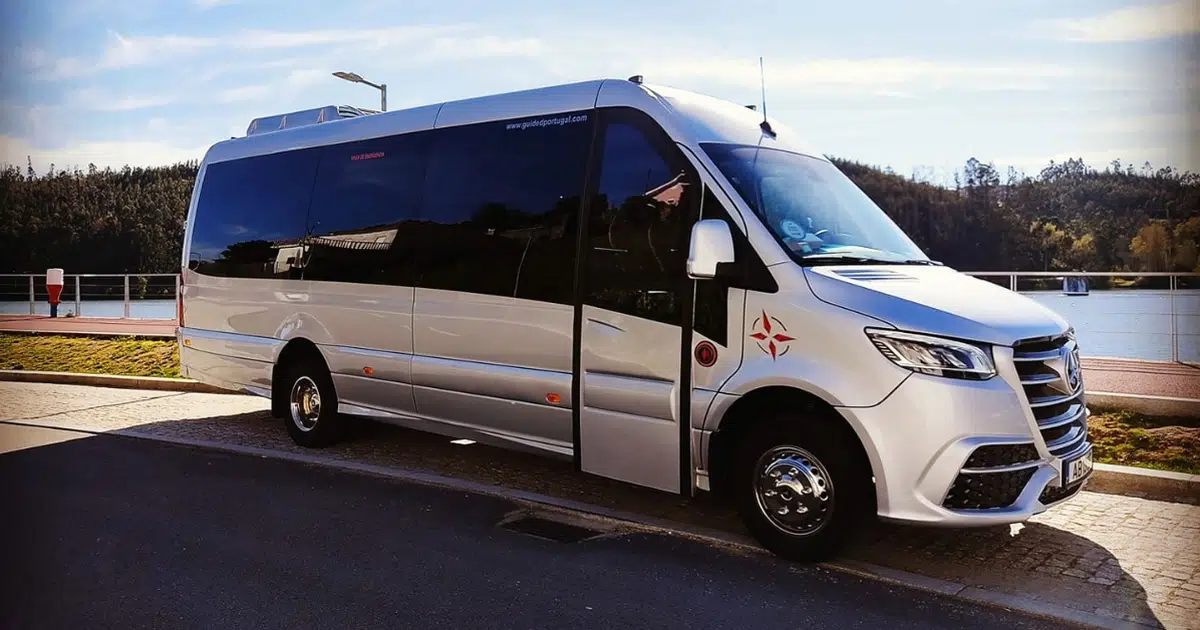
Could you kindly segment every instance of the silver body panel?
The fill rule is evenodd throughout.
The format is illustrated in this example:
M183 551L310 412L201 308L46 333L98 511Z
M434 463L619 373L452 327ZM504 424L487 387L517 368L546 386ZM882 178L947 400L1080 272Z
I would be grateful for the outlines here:
M1011 346L1019 340L1061 334L1068 323L1030 300L948 269L930 267L802 268L796 264L738 196L700 147L701 142L764 144L825 159L783 124L772 119L776 137L761 134L761 115L739 105L673 89L605 79L335 121L221 142L209 149L196 179L199 192L208 164L257 155L471 123L618 106L639 109L657 122L678 144L780 286L774 295L732 288L727 294L728 337L712 367L692 364L691 383L681 383L679 328L588 306L581 307L580 340L573 339L575 307L524 300L417 288L289 280L232 280L201 275L187 268L198 193L194 193L185 230L182 327L179 332L184 376L232 389L269 396L274 363L289 341L301 338L316 344L333 374L341 411L420 429L563 457L577 456L582 470L667 491L691 493L693 483L706 488L710 444L733 406L744 396L765 387L782 386L808 392L834 407L859 437L871 463L881 517L932 524L971 525L1021 521L1042 510L1039 492L1059 476L1062 460L1048 451L1013 363ZM975 445L1034 442L1041 456L1036 473L1012 508L975 512L949 510L940 505L948 487ZM895 328L993 344L999 375L984 381L965 381L915 374L888 361L862 332L865 327ZM690 392L691 477L681 487L679 397ZM579 343L579 400L572 399L574 343ZM783 329L790 339L770 348L771 337ZM573 409L580 410L577 454ZM878 279L885 269L904 277Z
M679 468L680 328L584 305L581 338L581 393L580 430L581 466L584 471L673 492L679 491Z

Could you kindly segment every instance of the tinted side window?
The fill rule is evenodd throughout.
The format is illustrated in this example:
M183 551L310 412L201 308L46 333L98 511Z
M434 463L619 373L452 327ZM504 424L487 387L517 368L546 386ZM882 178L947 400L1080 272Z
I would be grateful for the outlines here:
M190 253L199 273L216 276L254 278L280 278L297 277L296 263L317 162L315 150L302 150L216 163L208 165L197 204Z
M412 255L412 223L420 217L421 188L424 177L429 133L417 133L335 145L323 148L308 217L309 234L304 279L383 284L413 285L417 282Z
M592 115L585 112L536 119L500 122L435 130L423 196L426 219L417 238L421 286L571 304L573 292L573 272L578 215L592 128Z
M623 112L607 112L596 200L589 209L587 239L588 245L585 301L589 304L635 316L678 325L681 320L682 296L686 277L687 235L695 220L698 192L690 166L672 143L647 120L635 114Z

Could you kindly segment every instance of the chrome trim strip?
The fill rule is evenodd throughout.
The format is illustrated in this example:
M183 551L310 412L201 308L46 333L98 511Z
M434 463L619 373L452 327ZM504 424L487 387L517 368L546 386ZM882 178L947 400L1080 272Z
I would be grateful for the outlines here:
M1060 354L1058 349L1045 351L1024 353L1013 352L1013 360L1017 362L1044 362L1058 358Z
M1047 447L1053 452L1072 448L1081 442L1086 443L1086 434L1084 431L1080 430L1077 434L1072 436L1073 439L1062 441L1054 446Z
M1056 416L1039 421L1039 429L1046 430L1055 428L1078 421L1081 415L1086 415L1091 416L1086 407L1080 403L1075 403L1065 412Z
M1022 385L1041 385L1054 382L1060 379L1059 375L1055 374L1048 374L1040 373L1022 377L1021 381Z
M964 474L981 474L1010 472L1039 466L1044 463L1043 460L1032 460L1030 461L1007 465L983 468L963 468L959 471Z
M1038 408L1057 405L1079 398L1080 392L1075 393L1061 396L1037 397L1029 399L1029 405L1033 408Z
M182 327L178 327L178 335L187 336L218 341L229 341L245 343L256 343L266 345L273 345L283 343L284 340L272 337L265 337L220 331Z

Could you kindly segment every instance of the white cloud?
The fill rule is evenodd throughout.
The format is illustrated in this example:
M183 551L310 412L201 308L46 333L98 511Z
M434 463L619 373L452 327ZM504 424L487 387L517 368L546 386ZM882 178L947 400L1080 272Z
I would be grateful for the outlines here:
M192 3L198 8L202 10L210 9L222 5L233 4L241 1L239 0L192 0Z
M218 92L215 99L217 103L224 104L241 103L265 100L273 93L273 86L265 84L255 84L251 85L236 87L227 89Z
M510 38L474 32L471 27L462 25L419 25L355 30L323 29L303 31L248 30L225 36L202 37L173 35L148 35L126 36L112 32L109 45L99 57L71 57L51 60L43 53L35 57L32 51L26 55L26 62L36 70L45 68L50 71L38 73L40 78L58 79L83 76L105 71L140 66L158 65L210 51L237 52L290 49L317 46L342 46L359 53L399 46L410 46L422 54L440 58L490 57L540 54L540 41L530 38Z
M1159 2L1122 8L1086 18L1054 20L1043 25L1054 37L1068 41L1094 43L1123 43L1153 40L1200 33L1200 0L1175 0L1168 2Z
M148 140L85 142L62 148L48 148L36 146L24 139L0 135L0 162L25 167L27 155L31 158L36 172L45 173L50 164L54 164L56 170L76 168L85 169L90 162L100 167L147 166L164 165L203 158L208 147L181 147L162 142Z
M113 112L130 111L165 106L172 103L173 99L164 94L152 95L118 95L110 94L89 88L84 88L71 93L68 98L68 102L71 107L86 110L106 112Z

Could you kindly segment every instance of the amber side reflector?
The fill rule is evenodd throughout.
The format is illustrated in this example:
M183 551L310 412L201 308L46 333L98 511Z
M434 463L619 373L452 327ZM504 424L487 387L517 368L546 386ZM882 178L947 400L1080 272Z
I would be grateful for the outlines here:
M192 345L192 341L189 339L184 339L184 345L189 347Z
M559 404L561 401L561 396L555 393L548 393L546 396L546 401L551 404Z
M374 374L374 369L371 367L365 367L364 366L363 371L364 374L369 376Z

